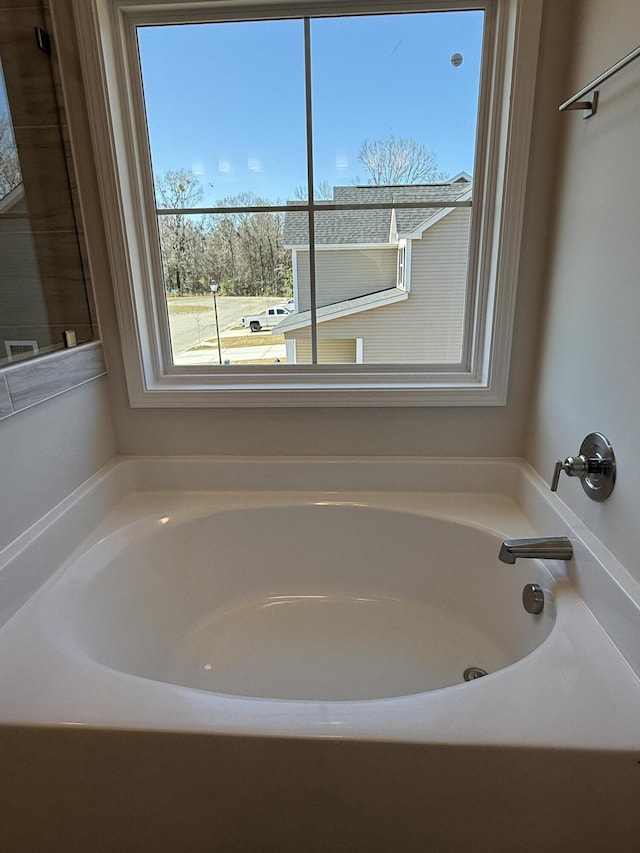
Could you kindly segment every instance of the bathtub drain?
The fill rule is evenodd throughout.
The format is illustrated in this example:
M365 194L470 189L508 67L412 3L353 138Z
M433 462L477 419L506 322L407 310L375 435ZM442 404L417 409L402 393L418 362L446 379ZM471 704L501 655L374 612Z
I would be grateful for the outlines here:
M488 673L484 670L478 667L468 667L464 672L464 680L468 682L487 675Z

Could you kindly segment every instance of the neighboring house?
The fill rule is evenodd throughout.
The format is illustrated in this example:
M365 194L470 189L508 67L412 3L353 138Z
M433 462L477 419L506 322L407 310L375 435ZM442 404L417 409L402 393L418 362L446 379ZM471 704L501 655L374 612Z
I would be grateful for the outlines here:
M416 208L372 210L345 210L318 212L315 219L318 356L319 362L416 363L451 363L460 362L464 321L470 221L470 208L447 207L445 202L471 199L471 177L463 172L446 184L379 186L334 186L333 204L416 202ZM307 363L311 361L309 248L308 243L308 218L306 213L292 212L285 215L284 234L285 246L292 251L293 281L296 312L278 325L274 332L285 336L288 363ZM420 208L420 201L445 201L440 208Z

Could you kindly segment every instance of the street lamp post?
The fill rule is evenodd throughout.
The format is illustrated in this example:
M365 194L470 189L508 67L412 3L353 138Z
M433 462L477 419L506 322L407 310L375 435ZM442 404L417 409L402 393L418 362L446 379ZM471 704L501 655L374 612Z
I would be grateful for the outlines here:
M211 291L213 295L216 326L216 331L219 360L219 364L222 365L222 358L220 337L218 316L216 295L220 284L214 280L210 280L209 285Z

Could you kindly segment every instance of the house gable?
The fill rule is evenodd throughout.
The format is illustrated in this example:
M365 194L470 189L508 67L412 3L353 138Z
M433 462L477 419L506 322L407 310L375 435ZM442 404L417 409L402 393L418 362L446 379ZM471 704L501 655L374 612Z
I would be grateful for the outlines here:
M452 206L420 207L420 202L457 202L471 199L471 184L466 173L460 173L453 183L447 185L334 187L334 204L383 203L416 203L416 207L391 207L380 210L327 210L316 213L316 266L317 322L324 325L329 338L360 339L366 355L379 351L389 361L402 360L400 353L427 362L441 353L455 362L459 359L466 275L455 271L446 258L450 238L469 222L469 210ZM274 331L289 338L307 334L311 322L308 246L289 244L294 257L294 289L297 312L283 321ZM292 213L285 216L285 240L304 239L306 214ZM414 328L416 345L405 350L407 323L415 325L418 316L433 344L425 343L419 327ZM435 229L433 250L424 245L419 252L419 274L414 269L414 249L422 245L424 234L440 223ZM453 330L443 340L444 316ZM433 284L439 280L446 281L446 294Z
M433 212L412 230L408 231L399 232L398 237L410 240L417 239L421 239L425 231L433 226L440 221L446 216L452 213L457 208L451 207L445 207ZM470 186L455 200L460 201L465 201L471 199L472 190Z
M452 183L438 184L335 186L333 190L333 199L318 202L315 217L315 236L316 248L385 245L397 245L398 236L407 236L436 216L446 215L452 208L420 207L420 202L460 201L470 197L471 185L462 171ZM304 212L293 211L285 213L284 232L284 244L287 249L308 247L308 215ZM372 210L352 210L336 209L322 210L323 205L377 204L392 204L396 202L404 204L415 202L415 207Z

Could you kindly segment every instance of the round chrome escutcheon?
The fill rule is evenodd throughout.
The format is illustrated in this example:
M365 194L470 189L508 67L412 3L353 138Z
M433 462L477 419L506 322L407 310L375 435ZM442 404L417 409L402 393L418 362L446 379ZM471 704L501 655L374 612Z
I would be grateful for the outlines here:
M600 470L588 473L581 480L583 489L590 498L599 502L606 500L610 495L615 485L616 473L616 461L612 446L606 437L601 433L594 432L586 436L580 448L580 454L591 460L598 460L600 464Z

